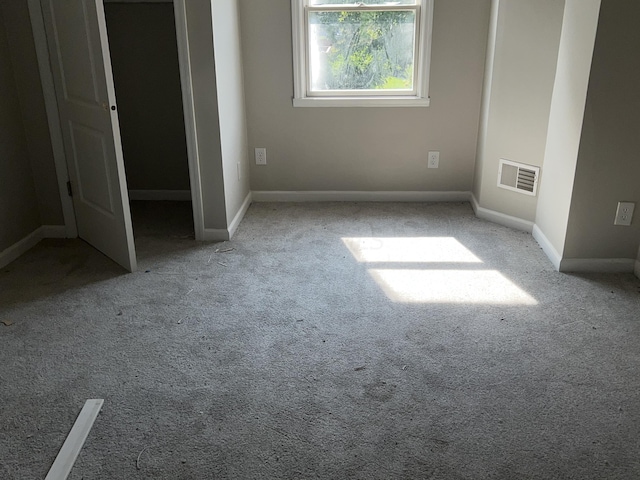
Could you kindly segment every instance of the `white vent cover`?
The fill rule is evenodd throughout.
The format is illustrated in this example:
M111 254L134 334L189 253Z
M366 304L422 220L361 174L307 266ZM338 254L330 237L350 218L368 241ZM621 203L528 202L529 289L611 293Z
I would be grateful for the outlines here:
M498 187L518 192L524 194L534 196L536 195L540 168L514 162L504 159L500 159L498 177Z

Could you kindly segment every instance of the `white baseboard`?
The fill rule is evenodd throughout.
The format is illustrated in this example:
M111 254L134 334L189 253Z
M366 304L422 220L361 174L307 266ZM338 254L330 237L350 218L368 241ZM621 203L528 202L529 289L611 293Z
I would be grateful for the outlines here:
M538 226L534 225L532 232L534 238L538 243L541 247L557 271L560 271L562 257L557 251L546 236Z
M45 225L39 227L21 240L0 252L0 268L2 268L15 260L39 243L43 238L68 238L66 227L63 225Z
M242 205L229 225L228 229L210 229L204 228L202 241L227 241L232 238L252 202L252 192L249 192L245 198Z
M252 191L252 198L254 202L465 202L470 200L470 192L464 191L349 191Z
M65 225L44 225L40 227L42 234L42 238L69 238Z
M470 196L472 207L477 217L501 225L530 233L532 233L534 225L533 222L528 221L492 210L480 206L472 192Z
M0 269L12 262L32 248L42 240L42 233L41 228L38 228L18 242L0 252Z
M158 201L191 201L191 190L129 190L129 200Z
M204 228L203 241L226 241L230 239L229 232L227 229L210 229Z
M637 262L633 259L615 258L609 259L587 258L583 259L579 258L566 258L561 260L559 271L567 273L571 272L576 273L633 273L635 265Z
M637 276L640 271L640 262L633 259L615 258L609 259L587 258L562 258L542 231L537 225L534 225L533 232L533 236L539 244L557 271L565 273L629 273L634 272L634 266Z
M252 202L252 192L249 192L245 198L243 203L230 224L229 223L228 232L229 238L233 237L240 223L244 217L248 209Z

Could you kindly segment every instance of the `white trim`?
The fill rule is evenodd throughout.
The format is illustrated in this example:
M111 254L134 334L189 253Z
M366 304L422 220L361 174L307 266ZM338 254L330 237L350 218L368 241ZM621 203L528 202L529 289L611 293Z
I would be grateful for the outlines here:
M185 0L174 0L174 14L179 63L185 130L189 168L191 195L194 221L195 239L199 241L205 240L204 213L203 197L198 146L198 136L193 91L191 61L189 48L188 29Z
M419 53L423 58L423 67L418 73L418 96L427 102L426 106L429 106L430 102L429 91L432 53L433 22L434 12L434 0L425 0L425 4L420 8L427 12L421 15L420 23L424 22L426 17L426 24L421 26L419 42Z
M68 238L66 234L66 227L62 225L44 225L40 227L42 236L42 238L56 238L54 239Z
M633 273L635 264L637 263L635 259L619 258L604 259L594 258L566 258L561 260L559 272L566 272L601 273Z
M253 202L468 202L470 197L470 192L463 191L343 191L252 191Z
M228 241L230 238L229 231L226 229L204 229L202 241Z
M532 233L534 238L538 243L541 247L557 271L560 271L560 267L562 258L560 255L546 236L538 226L539 225L534 225Z
M81 450L102 407L104 400L100 399L91 399L86 401L71 430L59 452L45 479L46 480L64 480L68 477Z
M293 107L426 107L430 106L430 97L425 98L413 96L400 96L396 97L311 97L293 98Z
M39 243L42 239L49 238L67 238L67 228L62 225L44 225L39 227L23 238L14 244L8 247L0 253L0 268L4 267L18 258Z
M2 268L9 264L18 258L39 243L43 239L41 227L39 227L21 240L0 252L0 268Z
M640 271L640 262L633 259L619 258L604 259L594 258L563 258L557 251L546 236L538 226L534 225L533 232L533 236L545 253L557 271L566 273L571 272L594 273L633 273L635 267L637 276Z
M246 197L237 213L230 224L228 228L228 232L229 238L233 238L240 224L252 202L252 192L249 192Z
M303 27L305 23L303 9L300 4L300 0L292 0L291 8L292 24L292 42L294 85L294 107L296 99L302 99L306 97L306 68L303 64L302 59L304 50L304 41L305 35Z
M192 198L190 190L129 190L129 199L132 200L159 201L191 201Z
M415 57L421 68L417 68L414 80L414 90L406 95L398 94L394 97L388 97L384 94L380 94L380 98L367 96L366 92L345 94L345 92L311 92L308 83L308 66L306 0L291 0L292 35L294 84L293 107L426 107L430 105L429 90L429 83L431 60L434 0L420 0L418 7L406 5L390 6L373 5L371 9L384 9L401 8L416 10L419 14L416 19L416 32ZM335 6L336 9L356 9L356 7L343 7ZM334 6L322 6L330 10ZM357 7L359 11L368 7Z
M472 207L477 217L486 220L511 228L531 233L534 228L534 223L523 219L485 208L480 206L472 192L471 196L471 200Z
M55 91L53 76L50 65L47 39L41 7L39 0L28 0L28 5L42 88L48 122L59 192L66 231L66 237L73 238L78 237L74 208L72 199L67 192L67 184L69 178L62 134Z

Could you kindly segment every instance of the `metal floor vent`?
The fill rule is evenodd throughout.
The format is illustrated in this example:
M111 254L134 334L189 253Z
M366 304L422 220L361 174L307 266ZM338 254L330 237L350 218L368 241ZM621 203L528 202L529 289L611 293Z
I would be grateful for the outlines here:
M498 177L498 187L518 192L524 194L534 196L536 195L540 168L514 162L504 159L500 159Z

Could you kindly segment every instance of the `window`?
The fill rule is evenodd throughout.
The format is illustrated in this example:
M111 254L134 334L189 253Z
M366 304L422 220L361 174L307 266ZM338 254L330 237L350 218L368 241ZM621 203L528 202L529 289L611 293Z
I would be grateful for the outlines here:
M428 86L433 0L371 0L355 3L351 0L292 0L294 67L294 106L429 106Z

